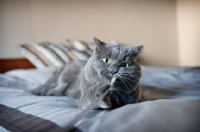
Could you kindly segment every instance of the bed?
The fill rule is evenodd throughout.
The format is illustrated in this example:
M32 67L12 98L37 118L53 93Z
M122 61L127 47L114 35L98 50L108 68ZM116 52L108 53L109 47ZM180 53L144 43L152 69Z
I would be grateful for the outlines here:
M76 124L74 131L89 132L150 132L148 131L157 132L163 131L170 132L178 131L183 132L200 132L200 67L162 67L142 66L142 76L140 83L144 86L143 89L146 101L134 104L127 105L113 110L93 110ZM78 101L69 97L43 96L37 96L30 93L31 90L44 83L52 74L56 68L51 66L46 66L52 63L41 63L46 61L36 61L37 64L32 63L38 68L13 70L0 74L0 131L27 132L58 131L76 117L76 116L84 110L78 109ZM31 55L33 61L35 58ZM57 63L58 66L63 63ZM91 52L87 52L88 55Z
M117 132L126 131L126 132L133 131L199 131L200 119L200 68L169 68L149 67L143 66L143 75L141 79L141 84L155 87L159 87L163 89L175 90L179 93L167 99L161 99L150 101L140 102L142 103L128 105L114 110L93 110L76 125L82 131L90 132L106 131L110 132L113 131ZM13 127L24 126L19 130L24 131L38 131L47 130L41 126L37 128L38 123L31 125L32 120L36 119L32 117L38 117L42 119L47 120L52 123L46 123L49 124L54 124L56 129L60 127L63 127L79 113L83 110L78 109L77 101L67 97L39 96L32 95L30 91L47 80L55 69L50 67L45 69L14 70L13 70L0 75L0 99L1 109L0 111L1 125L3 125L0 130L3 131L15 131ZM16 116L17 118L14 117L15 113L9 113L10 109L8 108L12 108L15 110L23 113ZM27 122L24 118L24 121L19 119L25 115L23 114L31 114L31 116ZM6 111L2 111L3 107L7 107ZM7 122L9 125L4 125L3 121ZM23 127L25 126L30 125L30 127ZM44 120L44 124L46 124Z

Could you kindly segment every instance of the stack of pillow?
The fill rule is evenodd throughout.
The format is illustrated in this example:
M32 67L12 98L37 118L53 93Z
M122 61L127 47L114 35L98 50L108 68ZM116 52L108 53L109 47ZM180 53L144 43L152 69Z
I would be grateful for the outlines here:
M66 44L60 43L43 42L37 43L32 43L22 44L18 46L18 48L23 55L37 68L44 68L48 66L56 67L60 67L71 61L78 59L83 60L87 60L91 55L93 51L93 43L81 41L80 40L68 39Z

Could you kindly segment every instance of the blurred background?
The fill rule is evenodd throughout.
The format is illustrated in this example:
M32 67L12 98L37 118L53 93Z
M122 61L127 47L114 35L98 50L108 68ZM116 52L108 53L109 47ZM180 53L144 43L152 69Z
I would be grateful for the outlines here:
M92 41L92 37L95 36L101 40L107 42L114 41L131 46L145 45L141 58L142 64L157 66L200 66L200 0L0 0L0 59L13 58L24 58L17 49L16 46L23 43L47 41L54 42L65 42L67 38L84 40L85 41Z

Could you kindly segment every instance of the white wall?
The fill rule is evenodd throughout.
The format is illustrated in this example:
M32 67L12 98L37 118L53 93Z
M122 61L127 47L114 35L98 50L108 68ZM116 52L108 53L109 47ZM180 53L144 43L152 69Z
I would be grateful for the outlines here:
M177 3L177 15L178 35L179 53L180 65L183 66L200 66L200 0L178 0Z
M133 46L140 45L144 45L145 48L141 57L144 63L148 65L157 65L164 66L168 65L177 66L180 64L177 37L176 0L172 0L108 0L95 1L89 0L80 1L74 0L0 0L0 58L5 58L22 57L20 53L14 48L20 43L45 41L60 42L64 42L66 38L75 38L88 41L92 41L92 36L95 36L102 40L107 41L115 40Z
M17 1L7 0L0 0L0 58L14 58L23 56L18 52L16 46L21 43L34 41L34 39L32 29L32 21L30 7L30 1L26 0L22 1L18 0Z

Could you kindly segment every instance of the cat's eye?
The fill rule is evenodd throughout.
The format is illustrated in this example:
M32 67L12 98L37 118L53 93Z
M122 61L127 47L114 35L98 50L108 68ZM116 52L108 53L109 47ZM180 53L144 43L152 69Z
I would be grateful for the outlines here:
M111 63L110 62L110 60L106 58L102 58L102 61L107 64Z
M121 65L119 66L124 67L129 67L129 64L127 63L121 63Z

